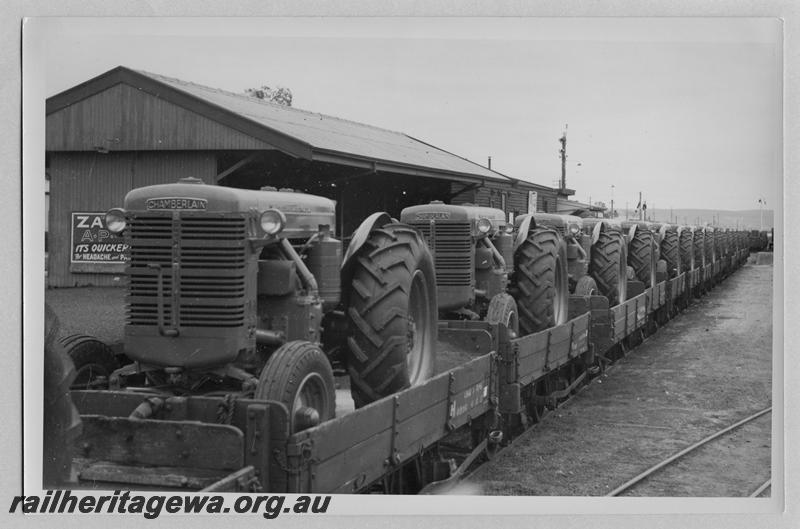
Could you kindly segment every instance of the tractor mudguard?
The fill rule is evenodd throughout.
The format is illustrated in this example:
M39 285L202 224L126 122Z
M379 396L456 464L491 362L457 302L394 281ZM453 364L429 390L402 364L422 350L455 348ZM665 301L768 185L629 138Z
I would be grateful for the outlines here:
M662 242L664 238L667 230L667 226L668 225L664 224L660 227L659 232L659 238Z
M513 250L515 251L527 240L530 230L537 228L534 220L533 215L526 215L523 219L519 226L516 237L514 241Z
M365 219L356 230L353 234L351 241L342 260L340 270L344 273L351 261L353 257L368 239L370 233L374 228L383 226L392 222L397 222L384 212L376 212Z
M591 245L594 246L597 242L601 233L605 228L605 222L597 222L593 228L592 232Z
M637 227L636 223L629 229L628 237L628 241L627 239L628 245L634 239Z

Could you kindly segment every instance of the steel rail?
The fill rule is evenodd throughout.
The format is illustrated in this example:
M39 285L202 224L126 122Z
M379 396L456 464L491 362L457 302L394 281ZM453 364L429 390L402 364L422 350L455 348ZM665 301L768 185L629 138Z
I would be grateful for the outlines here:
M610 492L605 496L616 496L635 485L676 460L715 439L763 415L772 411L772 406L770 406L715 433L699 441L671 456L636 476Z
M546 411L538 421L530 425L522 432L512 438L508 444L497 448L496 452L492 455L492 459L512 446L523 436L536 431L542 424L557 409L562 409L571 405L578 394L592 385L601 376L597 376L588 382L576 388L575 392L557 405L555 409ZM458 470L458 475L436 483L437 487L432 487L428 490L424 490L421 494L441 494L443 490L437 490L439 484L447 481L447 488L451 489L461 483L468 482L485 466L486 462L473 466L477 459L471 455L466 458L470 460L465 465L463 461ZM642 342L630 348L626 347L621 340L618 344L622 349L622 356L613 360L602 355L598 355L605 364L599 375L604 375L614 371L621 367L619 361L625 358L652 337L655 333L642 337ZM771 407L759 412L758 416L771 410ZM684 309L670 319L670 321L681 315ZM732 429L740 425L738 423L727 429ZM745 421L752 420L757 417L745 419ZM639 328L635 332L643 329ZM581 376L586 376L584 372ZM708 439L703 442L712 440ZM615 494L607 494L610 496ZM723 432L716 435L721 435Z
M771 487L771 478L770 478L761 485L753 492L748 496L753 498L757 497L767 489Z

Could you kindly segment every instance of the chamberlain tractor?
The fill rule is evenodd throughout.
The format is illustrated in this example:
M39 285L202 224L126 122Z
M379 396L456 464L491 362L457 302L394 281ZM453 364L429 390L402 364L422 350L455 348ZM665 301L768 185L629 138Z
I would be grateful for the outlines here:
M570 294L578 296L602 295L608 298L611 307L627 300L626 251L621 232L616 226L601 219L543 213L519 215L515 220L516 232L515 272L512 278L512 285L519 292L516 296L522 317L527 292L543 287L546 283L544 274L535 272L541 265L540 249L552 247L553 261L559 263L552 272L555 284L562 284L556 290L560 302L556 304L557 323L563 323ZM536 313L541 310L534 302L525 310L534 317L521 318L527 320L531 333L547 327L539 322L543 321Z
M288 407L292 431L300 431L335 416L335 370L349 373L351 392L357 408L425 380L433 374L436 339L436 290L432 257L421 235L412 227L396 222L383 212L371 215L357 228L343 257L342 243L334 237L335 201L285 189L244 190L208 185L189 177L174 184L149 186L129 191L122 208L109 210L106 217L109 231L123 233L129 248L124 354L131 362L109 374L109 389L141 391L156 397L139 412L143 418L157 413L161 395L221 395L277 401Z
M626 300L626 250L623 244L622 233L616 226L602 219L543 213L535 213L530 215L523 215L518 220L519 232L523 233L530 229L528 225L555 230L564 239L566 246L569 292L577 296L602 295L608 298L612 307Z
M693 244L693 231L691 227L687 226L679 226L677 229L679 253L680 273L688 272L696 268L695 255Z
M467 204L450 205L435 201L429 204L405 208L401 214L401 221L422 231L434 256L436 271L440 319L445 320L485 320L491 323L502 323L515 334L527 335L564 323L568 318L570 292L584 291L587 296L597 288L596 283L578 279L571 282L574 267L571 263L582 256L585 277L588 264L586 250L571 248L575 235L567 236L567 221L556 215L518 216L513 224L507 221L503 210ZM608 262L615 260L611 243L605 256ZM615 270L606 271L609 284L618 285L613 279ZM604 240L610 236L598 226L597 237ZM581 218L569 217L578 220L576 226L580 226ZM560 218L563 225L557 227Z
M509 274L514 270L513 241L511 229L502 210L470 204L453 205L434 200L429 204L407 207L401 213L400 222L413 226L422 233L434 257L439 319L444 320L485 320L491 323L503 323L514 335L519 332L517 305L513 297L507 293Z
M674 225L665 223L658 225L651 226L656 229L659 252L658 255L659 261L663 260L666 275L666 279L673 279L683 272L682 261L686 256L681 252L680 237L681 227Z
M718 240L715 228L708 226L704 228L704 246L706 265L711 268L708 288L713 287L717 282L717 275L716 273L719 266L718 261L719 257L718 250Z
M652 230L650 224L644 221L626 220L619 223L624 231L627 243L627 251L628 265L632 270L632 279L639 281L647 288L654 287L657 282L657 277L659 257L659 249L657 233Z

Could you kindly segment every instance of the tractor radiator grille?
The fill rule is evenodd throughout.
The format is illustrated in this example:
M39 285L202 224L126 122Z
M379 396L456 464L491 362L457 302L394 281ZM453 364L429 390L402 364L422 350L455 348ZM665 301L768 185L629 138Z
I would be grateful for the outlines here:
M129 289L127 299L127 324L137 326L158 326L160 321L166 327L237 327L245 325L246 288L246 228L244 216L221 215L172 217L170 213L163 215L138 215L130 219L127 234L131 255L128 263ZM159 304L159 284L161 292Z
M414 223L413 226L421 231L433 253L435 265L437 285L444 286L468 286L472 284L473 271L472 256L473 250L471 232L471 226L469 221L445 221L437 220L433 225L434 233L431 237L431 224L427 222Z

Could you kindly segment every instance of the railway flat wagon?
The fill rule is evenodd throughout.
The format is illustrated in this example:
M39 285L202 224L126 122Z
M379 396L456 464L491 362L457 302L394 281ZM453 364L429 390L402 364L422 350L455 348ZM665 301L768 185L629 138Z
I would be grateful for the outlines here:
M612 308L604 296L571 296L570 312L578 315L551 329L512 339L503 324L473 322L472 331L487 336L472 359L429 380L344 415L298 432L291 432L289 410L284 403L244 398L232 399L219 396L171 396L158 403L152 397L128 391L86 390L71 392L85 427L75 446L75 467L84 486L225 491L268 490L278 492L352 493L366 492L409 493L436 491L446 487L480 457L499 448L571 394L598 371L590 369L596 357L603 368L613 351L626 350L628 340L645 329L649 320L671 300L689 296L684 274L633 296ZM139 418L141 407L158 406L158 412L149 418Z
M346 253L330 232L334 204L306 195L274 191L216 191L187 182L131 192L125 210L110 210L109 225L121 229L131 221L131 313L126 333L132 362L101 377L80 376L99 366L71 350L83 387L70 391L83 423L83 433L70 444L79 487L306 493L428 493L446 490L471 466L490 456L570 396L745 260L747 248L724 250L732 256L723 268L716 256L710 229L626 227L559 216L527 216L514 227L488 208L434 204L409 210L409 223L399 223L379 212L369 217L354 234ZM456 366L436 366L436 334L462 346L463 357ZM202 207L164 211L150 193L170 198L190 195ZM352 406L344 410L333 373L349 380ZM215 332L207 323L224 314L221 337L214 347L204 347ZM211 225L226 251L206 236ZM220 285L233 297L224 299Z

